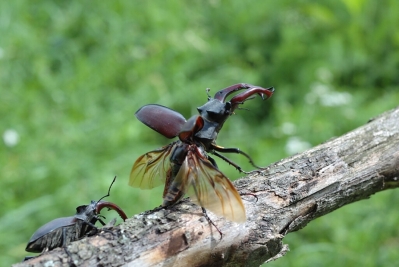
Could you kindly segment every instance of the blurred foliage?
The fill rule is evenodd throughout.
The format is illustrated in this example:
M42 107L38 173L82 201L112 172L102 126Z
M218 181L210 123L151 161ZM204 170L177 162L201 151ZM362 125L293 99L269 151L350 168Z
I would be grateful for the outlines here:
M162 188L144 192L126 186L133 161L140 155L170 142L135 119L134 112L144 104L157 103L178 110L187 118L196 113L196 107L206 102L205 88L211 88L211 93L238 82L246 82L266 87L275 86L276 92L272 99L264 102L257 98L244 104L245 110L238 110L236 115L228 120L219 136L218 144L228 147L238 147L251 154L257 163L264 166L361 126L370 118L398 105L399 65L399 2L394 0L254 1L85 1L0 1L0 131L2 138L0 154L1 170L0 251L0 260L5 266L21 260L27 254L24 249L30 237L39 226L55 218L73 215L76 207L105 195L114 175L119 176L108 199L123 207L129 216L160 205ZM285 239L293 251L267 266L395 266L399 260L399 216L393 205L399 201L396 189L378 194L370 199L350 205L316 220L300 232L291 234ZM220 163L220 169L233 179L241 176L226 164ZM243 157L232 156L233 160L247 169L251 168ZM108 219L116 215L110 212Z

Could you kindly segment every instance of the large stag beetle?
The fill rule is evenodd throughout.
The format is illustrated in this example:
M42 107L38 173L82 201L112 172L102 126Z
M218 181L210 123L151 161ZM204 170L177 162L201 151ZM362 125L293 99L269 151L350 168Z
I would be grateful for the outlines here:
M177 202L187 193L197 204L201 206L207 219L211 222L205 212L205 208L232 221L239 222L246 222L245 209L239 194L228 178L218 169L215 161L207 153L212 154L225 160L241 171L243 170L218 152L237 153L245 155L256 168L250 156L236 148L226 148L216 145L215 141L219 132L227 118L234 113L235 109L256 94L260 95L264 99L271 98L275 88L264 88L248 84L237 84L218 91L212 99L208 94L208 102L197 109L201 115L195 115L187 120L179 113L164 106L152 104L143 106L135 114L140 121L167 138L173 138L178 136L179 140L159 149L151 151L139 157L133 165L130 176L129 185L145 189L153 188L164 183L163 206L168 206ZM231 98L230 102L226 100L227 96L239 90L246 90Z
M108 189L108 194L104 196L97 201L93 201L88 205L83 205L76 208L77 213L73 216L54 219L41 227L34 233L27 244L26 251L38 253L60 247L66 248L68 244L81 238L93 230L98 230L95 224L98 220L103 225L105 225L101 218L105 218L99 214L103 208L107 208L111 210L115 210L124 221L128 218L120 207L113 203L110 202L100 201L104 198L109 196L112 185L115 182L116 176ZM31 258L30 256L25 259Z

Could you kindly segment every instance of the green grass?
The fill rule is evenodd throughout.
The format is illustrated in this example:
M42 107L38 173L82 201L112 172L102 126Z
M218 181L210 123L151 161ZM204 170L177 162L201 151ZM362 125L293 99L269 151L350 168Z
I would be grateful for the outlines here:
M196 113L196 107L206 102L206 88L211 88L211 93L235 83L242 82L276 87L276 94L268 101L252 100L243 105L251 111L239 110L226 123L218 138L218 144L228 147L238 147L252 155L258 164L264 166L308 147L312 147L364 124L368 119L397 106L399 98L399 36L396 26L399 22L399 2L393 0L379 1L329 1L317 2L309 1L215 1L186 3L175 1L81 1L69 2L47 1L1 1L0 9L0 135L12 129L20 138L15 146L0 142L1 191L0 230L0 261L6 266L18 261L28 254L24 250L28 240L37 228L54 218L73 215L76 207L105 195L113 177L119 176L108 199L120 205L129 216L160 205L162 188L142 192L127 186L131 166L138 156L170 142L135 119L134 112L144 104L157 103L177 110L187 118ZM375 195L371 199L350 205L316 220L299 232L290 234L285 239L292 251L269 266L393 266L398 262L399 234L397 228L399 217L394 204L398 202L397 189ZM220 163L221 170L233 179L241 176L226 164ZM231 158L245 169L251 169L244 158L237 156ZM108 219L115 215L109 212Z

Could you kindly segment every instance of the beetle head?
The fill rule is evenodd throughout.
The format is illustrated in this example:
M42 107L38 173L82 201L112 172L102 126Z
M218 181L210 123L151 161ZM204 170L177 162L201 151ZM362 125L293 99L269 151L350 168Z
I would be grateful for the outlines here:
M85 221L91 221L97 215L96 211L97 201L90 201L92 202L88 205L82 205L77 207L76 210L75 218L78 219Z
M77 207L76 210L76 214L83 214L85 213L87 208L93 204L93 202L92 200L90 205L82 205Z
M202 106L197 108L197 109L201 116L205 118L206 120L215 122L219 123L223 123L233 111L232 106L230 102L222 102L219 100L211 98L207 103L206 103Z

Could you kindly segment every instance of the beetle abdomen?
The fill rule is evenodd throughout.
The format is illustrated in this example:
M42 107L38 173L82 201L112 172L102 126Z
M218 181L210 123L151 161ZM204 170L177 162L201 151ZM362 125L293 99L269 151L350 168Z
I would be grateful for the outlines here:
M81 237L80 235L82 224L81 220L75 224L58 228L39 238L33 241L29 242L25 250L29 252L39 253L45 250L52 250L55 248L65 246L72 242L77 240ZM63 240L65 236L65 241Z
M62 237L62 228L57 228L59 229L54 230L51 232L34 241L27 244L26 251L31 252L39 253L46 249L51 250L62 245L63 240Z

